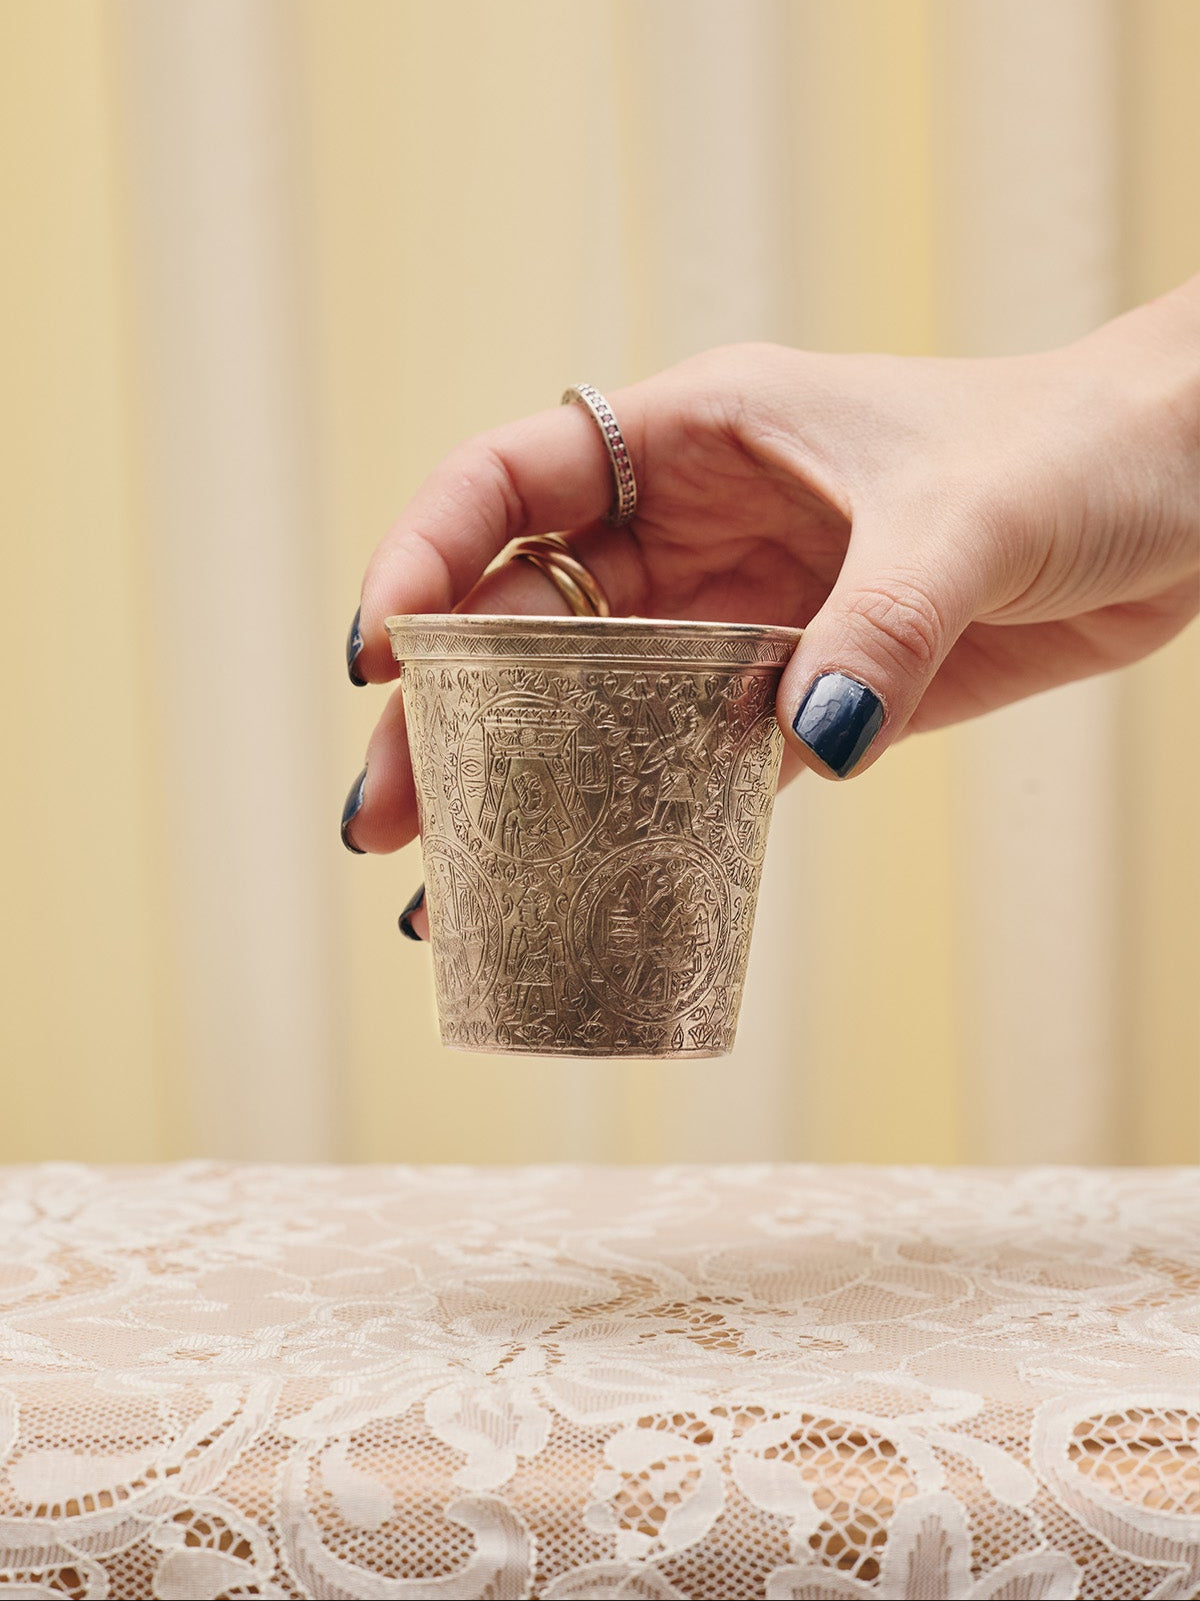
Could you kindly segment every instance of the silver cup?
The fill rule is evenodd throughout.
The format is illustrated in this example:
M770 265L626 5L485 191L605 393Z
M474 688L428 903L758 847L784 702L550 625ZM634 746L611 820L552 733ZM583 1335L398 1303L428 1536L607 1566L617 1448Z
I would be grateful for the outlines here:
M801 633L782 627L628 619L453 616L395 616L386 623L402 677L409 743L415 773L442 1044L458 1050L578 1057L711 1057L727 1054L734 1043L762 863L783 749L773 707L778 681Z

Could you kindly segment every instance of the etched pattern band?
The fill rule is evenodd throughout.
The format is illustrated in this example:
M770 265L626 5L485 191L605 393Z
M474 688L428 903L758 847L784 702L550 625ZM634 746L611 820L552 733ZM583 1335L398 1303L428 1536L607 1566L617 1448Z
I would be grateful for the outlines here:
M631 618L596 620L555 617L523 618L447 614L399 615L385 620L397 660L496 658L624 659L709 664L720 667L750 663L760 667L785 666L800 637L800 630L754 625L719 625ZM593 640L583 635L580 624L598 636Z
M782 666L796 640L795 630L718 629L701 625L556 620L508 633L499 618L389 619L394 652L403 665L403 693L416 782L442 1040L450 1048L541 1055L679 1057L724 1055L733 1044L782 745L773 709ZM637 642L637 658L609 654L611 646ZM468 655L468 642L490 654Z
M614 480L614 500L605 520L612 526L622 526L633 520L637 505L637 484L627 445L612 408L601 392L591 385L584 383L567 389L562 396L562 404L574 403L582 405L592 416L600 429L610 461Z

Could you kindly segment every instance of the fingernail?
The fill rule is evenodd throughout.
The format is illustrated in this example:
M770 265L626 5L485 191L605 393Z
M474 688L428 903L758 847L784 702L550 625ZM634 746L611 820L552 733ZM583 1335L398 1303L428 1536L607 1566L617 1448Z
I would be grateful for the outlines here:
M356 663L363 647L363 640L360 627L361 605L355 612L347 639L346 652L347 669L350 680L356 687L365 687L366 681L357 670Z
M426 890L423 882L403 909L398 919L398 925L400 930L407 938L416 942L422 942L421 937L413 928L411 922L412 915L420 908L424 901Z
M884 711L880 700L869 687L841 672L827 672L814 680L798 710L792 726L797 737L828 767L841 779L850 775L874 740L884 720Z
M365 767L352 786L344 804L341 823L341 837L343 845L350 851L356 854L366 853L354 844L348 832L349 826L360 810L363 804L367 768Z

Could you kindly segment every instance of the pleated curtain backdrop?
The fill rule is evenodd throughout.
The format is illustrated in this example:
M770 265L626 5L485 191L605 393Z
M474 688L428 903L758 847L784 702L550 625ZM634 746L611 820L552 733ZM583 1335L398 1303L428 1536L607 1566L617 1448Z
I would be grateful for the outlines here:
M427 954L400 941L394 917L421 875L415 846L392 859L348 858L336 840L336 814L387 692L348 688L339 655L368 552L436 459L470 432L544 406L583 377L609 391L706 346L736 340L971 355L1061 343L1183 277L1199 263L1200 11L1187 0L647 0L596 7L518 0L503 5L132 0L63 13L19 0L0 15L4 183L21 247L5 270L5 432L15 463L3 487L8 727L5 1060L14 1081L0 1126L0 1157L151 1158L195 1153L311 1160L649 1160L1174 1161L1200 1153L1196 987L1199 765L1196 749L1197 629L1136 670L1034 699L965 728L909 740L852 785L799 780L778 804L738 1049L729 1061L650 1065L482 1059L440 1052Z

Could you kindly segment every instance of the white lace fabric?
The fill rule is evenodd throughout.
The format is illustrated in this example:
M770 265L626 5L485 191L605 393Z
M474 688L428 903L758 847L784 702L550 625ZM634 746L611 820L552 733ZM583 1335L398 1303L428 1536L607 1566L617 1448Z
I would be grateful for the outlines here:
M120 1170L55 1164L0 1172L0 1597L29 1597L626 1598L969 1598L980 1601L1200 1596L1200 1175L1190 1170L951 1170L798 1167L428 1169L187 1165Z

